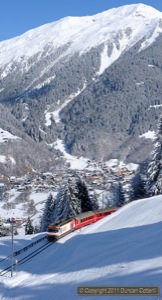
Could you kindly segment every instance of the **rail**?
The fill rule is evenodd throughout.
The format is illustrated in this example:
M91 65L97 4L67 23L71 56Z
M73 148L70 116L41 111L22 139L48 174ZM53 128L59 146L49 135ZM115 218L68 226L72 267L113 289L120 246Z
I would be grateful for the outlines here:
M30 248L42 241L46 239L48 237L45 236L39 239L34 242L33 242L27 246L19 250L14 252L13 254L13 258L14 257L21 254L21 253L26 251ZM10 258L11 256L12 255L8 255L8 256L0 260L0 262L4 261Z
M53 244L54 243L47 242L46 244L42 245L42 246L31 253L27 255L21 259L19 261L19 265L25 264L24 263L37 255L41 252L42 252L47 248ZM0 276L4 276L6 274L11 271L11 266L7 267L0 272ZM15 263L12 265L14 266L17 264Z

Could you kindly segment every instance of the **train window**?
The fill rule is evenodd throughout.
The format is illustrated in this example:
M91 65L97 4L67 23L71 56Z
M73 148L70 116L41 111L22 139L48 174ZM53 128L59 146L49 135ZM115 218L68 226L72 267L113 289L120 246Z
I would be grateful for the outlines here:
M48 232L52 232L56 233L59 232L58 228L50 228L49 227Z

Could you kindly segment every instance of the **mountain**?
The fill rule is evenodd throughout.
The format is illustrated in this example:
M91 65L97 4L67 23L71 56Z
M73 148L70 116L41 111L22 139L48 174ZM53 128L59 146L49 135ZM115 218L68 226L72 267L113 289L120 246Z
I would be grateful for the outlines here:
M67 17L51 24L47 24L27 32L22 35L0 43L0 102L12 115L17 123L16 127L35 141L39 148L45 147L55 157L57 152L54 147L56 140L60 139L64 141L67 151L74 155L98 159L118 158L130 162L142 163L147 159L152 148L152 140L140 137L148 131L153 132L156 128L158 117L162 110L161 96L162 88L162 59L161 55L162 39L162 13L144 4L135 4L112 9L96 15L85 17Z
M44 145L39 146L29 135L25 134L21 122L15 118L7 108L0 103L0 173L6 176L10 176L14 174L19 176L31 171L32 170L41 170L47 171L52 164L56 167L57 163L53 157L49 152Z

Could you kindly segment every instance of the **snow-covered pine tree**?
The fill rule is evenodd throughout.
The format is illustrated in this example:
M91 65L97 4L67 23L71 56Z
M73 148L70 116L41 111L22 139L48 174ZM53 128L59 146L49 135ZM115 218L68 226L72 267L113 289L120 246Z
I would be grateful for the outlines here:
M79 201L80 199L81 207L81 212L91 211L93 208L93 203L89 195L87 187L84 181L79 177L78 176L76 183L76 187L78 192L78 196L77 194Z
M52 216L52 222L54 222L60 220L60 216L62 212L63 207L64 203L63 205L65 191L66 187L66 183L64 180L62 184L58 190L55 200L55 205Z
M107 208L112 207L116 205L114 193L114 190L111 189L111 191L106 191L101 194L100 199L100 208L104 209Z
M34 228L34 233L38 233L39 231L38 227L37 226L36 224Z
M70 178L68 182L69 189L71 193L71 199L72 205L75 211L75 215L79 214L80 212L81 214L81 200L78 196L77 178L76 176L71 178Z
M132 185L132 177L127 183L125 191L125 202L127 202L135 200L134 193L134 189Z
M25 232L26 236L28 234L33 234L34 230L34 228L32 224L32 222L30 218L31 217L28 217L25 227Z
M117 185L116 190L115 196L116 200L116 205L123 205L125 202L125 195L124 190L120 181Z
M135 200L140 199L146 196L145 185L145 183L143 179L142 179L140 174L138 173L136 174L131 179L130 184L131 188L130 193L130 201L131 201Z
M43 232L47 230L47 226L52 222L52 218L54 207L55 200L54 199L52 194L50 193L45 203L45 206L43 212L42 218L40 224L40 231Z
M99 209L98 200L97 195L94 190L93 193L89 193L89 195L91 206L91 211L94 211Z
M158 126L154 141L154 149L151 154L151 160L148 166L147 176L146 189L147 195L150 196L162 194L162 114L159 119Z
M70 218L68 217L74 216L80 213L81 211L81 206L80 201L78 198L78 192L76 188L76 185L75 178L69 178L65 179L58 192L56 198L55 203L55 207L53 213L53 221L57 221L66 218Z

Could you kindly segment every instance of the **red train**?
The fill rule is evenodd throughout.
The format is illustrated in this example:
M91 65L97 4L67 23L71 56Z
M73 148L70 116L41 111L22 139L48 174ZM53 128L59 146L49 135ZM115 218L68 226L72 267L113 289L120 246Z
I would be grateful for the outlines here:
M101 210L93 211L82 213L74 217L67 219L62 220L54 223L48 226L48 232L47 237L49 241L52 241L58 239L71 232L82 227L89 225L95 222L116 211L119 207L111 207L113 208L109 208Z

